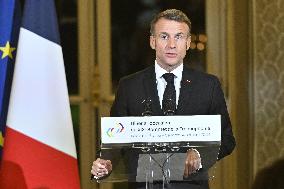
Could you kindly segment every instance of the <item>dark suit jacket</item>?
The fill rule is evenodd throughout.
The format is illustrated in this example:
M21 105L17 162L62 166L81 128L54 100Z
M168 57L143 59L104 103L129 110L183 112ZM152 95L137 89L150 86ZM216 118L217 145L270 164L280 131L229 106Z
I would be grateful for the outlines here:
M230 120L227 109L226 104L219 80L215 76L190 69L184 66L182 77L180 93L176 114L179 115L212 115L221 114L221 125L222 129L221 134L221 145L218 157L220 159L231 153L235 146L235 140L232 131ZM120 80L116 95L115 100L111 109L111 116L115 117L124 116L140 116L144 110L144 106L142 102L150 99L152 102L151 109L152 107L153 116L159 116L163 115L158 96L154 64L153 65L141 71L125 77Z

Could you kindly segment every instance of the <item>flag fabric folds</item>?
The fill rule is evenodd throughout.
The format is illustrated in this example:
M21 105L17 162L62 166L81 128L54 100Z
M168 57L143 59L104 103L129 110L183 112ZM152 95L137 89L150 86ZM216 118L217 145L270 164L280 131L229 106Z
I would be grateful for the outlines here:
M2 157L2 151L4 140L4 136L6 124L7 113L11 86L13 71L14 64L16 55L16 48L19 34L21 13L19 4L18 0L1 0L0 3L0 161Z
M62 50L60 43L57 21L57 17L53 0L25 0L22 25L20 32L16 61L10 98L4 147L0 175L0 189L19 188L23 189L28 188L76 189L80 188L78 169L73 129L63 60Z

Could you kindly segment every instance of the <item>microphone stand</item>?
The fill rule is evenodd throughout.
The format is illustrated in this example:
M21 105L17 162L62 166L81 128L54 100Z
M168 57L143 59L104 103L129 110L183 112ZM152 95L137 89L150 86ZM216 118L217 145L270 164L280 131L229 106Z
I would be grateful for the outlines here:
M162 103L163 111L164 115L167 116L171 116L175 115L176 111L176 104L174 100L172 99L163 99ZM173 154L166 153L166 157L167 155L166 160L163 164L163 173L165 168L166 171L165 175L164 173L163 184L163 188L170 188L170 158ZM165 164L165 167L164 166Z
M150 153L149 154L149 160L148 173L146 173L146 179L145 177L146 182L146 186L145 187L149 189L153 189L154 188L153 175L152 165L154 162L152 157ZM152 116L153 112L152 111L151 105L152 103L151 99L146 99L148 100L143 100L142 105L143 103L144 108L144 112L142 112L142 116ZM143 144L141 145L145 147L142 147L141 151L144 153L148 153L150 150L150 149L147 144Z

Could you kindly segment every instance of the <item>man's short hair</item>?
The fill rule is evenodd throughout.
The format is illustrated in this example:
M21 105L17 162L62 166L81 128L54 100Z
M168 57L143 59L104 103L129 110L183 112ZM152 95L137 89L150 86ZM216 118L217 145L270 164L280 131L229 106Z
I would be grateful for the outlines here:
M162 12L161 12L155 16L151 22L150 34L153 35L154 35L155 31L155 25L158 21L159 20L163 18L169 20L171 20L179 22L186 23L188 25L189 29L189 34L191 30L191 23L190 19L186 16L186 14L179 10L175 9L168 9Z

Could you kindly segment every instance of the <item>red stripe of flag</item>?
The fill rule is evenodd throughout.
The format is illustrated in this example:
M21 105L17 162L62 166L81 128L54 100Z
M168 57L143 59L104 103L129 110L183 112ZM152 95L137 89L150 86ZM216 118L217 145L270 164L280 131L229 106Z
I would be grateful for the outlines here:
M3 160L0 175L0 189L24 189L28 188L39 189L76 189L80 188L79 180L74 178L79 178L77 164L77 159L46 145L12 129L7 127L6 133L8 136L5 141L5 152L3 156Z

